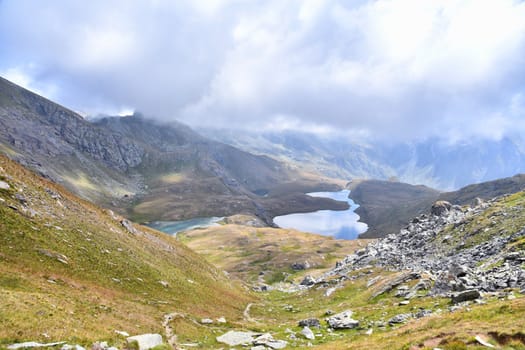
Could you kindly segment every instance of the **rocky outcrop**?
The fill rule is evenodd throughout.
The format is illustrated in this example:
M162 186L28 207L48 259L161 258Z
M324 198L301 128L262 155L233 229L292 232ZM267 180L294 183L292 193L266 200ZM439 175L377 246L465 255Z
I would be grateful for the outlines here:
M430 214L423 214L415 218L397 234L392 234L371 244L338 262L335 268L316 280L309 280L307 285L312 286L321 281L339 276L344 279L348 272L376 266L395 271L410 271L381 286L373 293L372 298L389 291L407 281L426 275L427 277L410 290L398 291L399 296L411 298L419 291L430 289L430 294L449 296L465 291L493 292L507 288L525 288L525 271L522 267L525 260L525 251L508 251L509 245L525 236L525 229L512 234L485 237L477 243L470 237L480 232L467 232L466 228L473 219L485 213L498 201L505 198L499 197L489 201L480 202L474 207L461 207L441 200L433 204ZM497 214L503 217L508 216L512 208ZM377 281L372 279L368 285L373 286ZM454 231L454 236L447 233Z

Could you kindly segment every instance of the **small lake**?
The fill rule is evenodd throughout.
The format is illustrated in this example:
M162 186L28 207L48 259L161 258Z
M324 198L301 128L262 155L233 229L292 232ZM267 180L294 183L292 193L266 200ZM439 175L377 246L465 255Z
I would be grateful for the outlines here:
M308 213L302 213L290 214L276 217L272 220L280 227L294 229L306 232L315 233L340 239L356 239L358 235L365 232L368 228L367 224L358 221L360 217L354 212L359 206L348 197L350 192L349 189L337 192L315 192L306 194L315 197L330 198L339 201L346 201L350 206L349 210L340 211L324 210Z
M224 219L223 217L207 217L205 218L195 218L187 220L177 221L156 221L146 224L150 227L160 231L171 235L175 235L179 232L181 232L198 228L204 228L212 226L218 225L218 222Z

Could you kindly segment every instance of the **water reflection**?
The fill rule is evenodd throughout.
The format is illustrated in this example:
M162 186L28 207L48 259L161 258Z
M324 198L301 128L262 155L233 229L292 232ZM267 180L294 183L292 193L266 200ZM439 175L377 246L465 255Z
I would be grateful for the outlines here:
M337 192L320 192L308 193L309 196L329 198L340 201L347 201L350 206L349 210L341 211L324 210L310 213L298 213L275 217L274 222L279 226L283 228L291 228L307 232L316 233L341 239L356 239L358 235L365 232L368 228L367 224L358 221L360 217L354 212L359 206L352 201L348 196L350 192L349 189Z

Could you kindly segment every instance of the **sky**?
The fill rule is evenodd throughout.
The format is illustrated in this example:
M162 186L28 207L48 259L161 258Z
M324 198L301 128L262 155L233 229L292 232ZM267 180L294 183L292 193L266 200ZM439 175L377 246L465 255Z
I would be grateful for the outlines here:
M191 125L268 130L289 129L322 133L339 132L347 135L402 140L439 137L453 141L474 138L499 139L510 134L525 134L525 2L509 0L228 0L89 0L0 0L0 75L83 114L124 114L139 111L148 116L166 120L178 120Z

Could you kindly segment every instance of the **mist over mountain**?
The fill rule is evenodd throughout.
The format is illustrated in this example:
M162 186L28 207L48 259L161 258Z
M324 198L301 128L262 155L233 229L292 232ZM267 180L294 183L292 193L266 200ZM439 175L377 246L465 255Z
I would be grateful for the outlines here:
M498 140L475 138L465 141L452 143L439 138L430 138L423 141L405 142L391 142L353 137L344 137L338 134L318 134L294 131L268 132L255 132L231 130L198 129L201 133L209 137L256 154L263 154L291 162L302 168L318 171L325 175L340 178L351 179L355 178L392 179L416 185L421 184L441 190L454 190L470 184L511 176L525 171L525 149L523 139L520 135L502 138Z
M347 208L346 204L326 199L314 199L303 194L307 191L338 188L334 183L328 183L314 174L301 173L280 162L266 156L254 155L225 144L205 138L184 125L176 122L159 122L138 114L126 117L107 117L90 122L74 112L0 77L0 152L56 182L60 183L81 197L123 212L138 221L165 220L177 220L196 217L225 216L242 212L254 214L271 225L272 216L298 211Z

